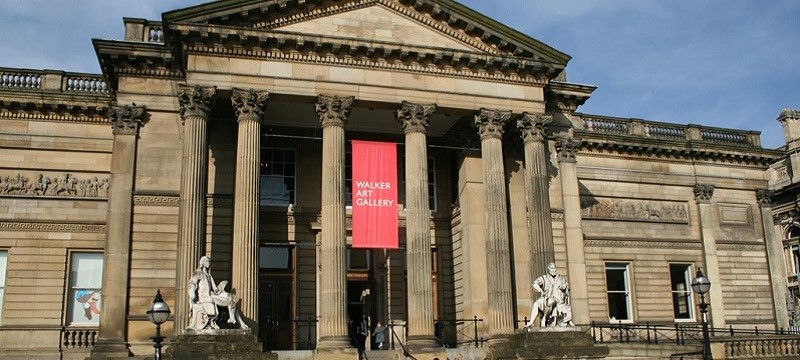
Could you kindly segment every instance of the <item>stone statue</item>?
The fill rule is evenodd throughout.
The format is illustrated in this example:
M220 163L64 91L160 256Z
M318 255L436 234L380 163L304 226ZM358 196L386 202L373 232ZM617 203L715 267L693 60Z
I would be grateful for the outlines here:
M200 258L198 267L189 281L188 288L190 306L189 307L189 325L187 329L194 330L219 329L216 320L219 313L217 307L220 306L227 307L229 314L228 324L233 324L240 323L242 329L250 329L242 320L240 315L237 310L238 300L235 294L224 291L228 281L222 281L217 286L210 272L210 259L207 255Z
M530 328L534 326L534 322L537 317L540 319L540 327L556 327L573 326L571 308L569 304L569 286L565 278L557 273L557 268L555 263L549 263L547 267L548 273L540 276L532 282L532 288L541 295L534 303L531 312L529 323L525 327Z

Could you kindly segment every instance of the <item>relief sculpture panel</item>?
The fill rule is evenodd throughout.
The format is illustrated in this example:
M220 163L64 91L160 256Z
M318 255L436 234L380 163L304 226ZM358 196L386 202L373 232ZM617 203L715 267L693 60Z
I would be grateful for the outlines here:
M12 175L0 173L0 195L41 196L74 197L105 198L108 196L109 182L108 178L101 179L96 176L89 175L82 177L77 177L70 173L64 173L60 175L52 175L40 173L34 175L18 173Z
M689 223L689 217L688 204L684 202L674 201L642 200L632 199L606 198L590 196L581 196L581 214L584 219L619 220L640 221L674 223Z

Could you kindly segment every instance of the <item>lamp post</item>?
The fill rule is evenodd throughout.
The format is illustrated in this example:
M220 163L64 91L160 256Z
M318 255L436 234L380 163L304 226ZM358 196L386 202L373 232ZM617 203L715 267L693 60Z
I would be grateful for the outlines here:
M155 351L155 360L161 360L161 353L162 343L164 339L160 333L160 325L166 322L171 312L168 304L164 302L159 289L150 307L146 313L149 320L156 325L156 333L153 338Z
M699 306L702 320L703 350L703 360L713 360L710 345L709 331L707 315L708 310L708 305L705 301L704 296L711 288L711 282L707 277L706 278L699 267L696 276L692 281L691 286L694 292L700 294L700 302Z

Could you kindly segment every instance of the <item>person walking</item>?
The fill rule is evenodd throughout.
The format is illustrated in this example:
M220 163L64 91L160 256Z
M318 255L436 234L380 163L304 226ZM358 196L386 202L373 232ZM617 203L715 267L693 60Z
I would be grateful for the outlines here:
M376 325L372 335L374 338L374 342L376 343L378 350L383 350L383 345L385 341L385 335L386 327L383 326L379 320Z

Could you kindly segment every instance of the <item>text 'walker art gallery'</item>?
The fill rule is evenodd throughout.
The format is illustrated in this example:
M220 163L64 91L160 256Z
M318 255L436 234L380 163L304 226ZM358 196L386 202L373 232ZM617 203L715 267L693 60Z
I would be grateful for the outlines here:
M759 132L578 113L596 87L568 82L568 55L451 0L223 0L163 13L161 20L124 18L124 40L93 40L102 75L0 67L0 359L421 359L682 359L794 358L800 356L798 272L800 268L800 110L776 109L775 127L783 125L787 146L763 149Z

